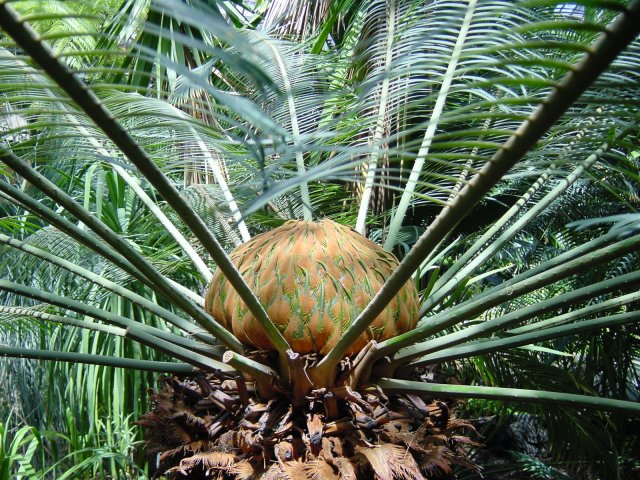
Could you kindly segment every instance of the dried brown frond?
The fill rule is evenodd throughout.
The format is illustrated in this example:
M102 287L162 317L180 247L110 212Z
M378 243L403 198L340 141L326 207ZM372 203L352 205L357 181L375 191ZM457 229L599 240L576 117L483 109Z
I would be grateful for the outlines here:
M178 466L174 467L167 472L177 472L184 475L188 475L193 469L198 468L204 470L209 478L215 475L222 477L223 474L230 474L232 467L236 464L236 459L234 455L230 454L213 452L202 454L196 454L187 458L183 458L180 462Z
M417 464L408 449L396 445L386 444L370 448L366 447L357 448L357 452L366 458L378 480L425 480L421 473Z
M446 474L451 473L452 454L449 448L443 445L439 446L433 446L421 450L420 465L420 469L428 475L431 475L441 471Z
M210 451L215 447L213 443L209 441L198 440L198 441L188 443L169 450L164 451L160 456L160 461L165 461L169 457L176 455L179 455L183 457L189 454L194 454L199 453L203 451Z
M314 480L312 476L310 476L305 467L306 465L303 461L293 461L287 462L281 465L282 472L287 480Z
M332 460L332 463L337 467L340 480L357 480L356 467L349 458L343 457L339 457Z
M315 460L306 462L304 468L307 474L309 479L314 480L341 480L337 474L335 469L328 463L320 459Z
M211 373L205 378L179 380L175 378L165 380L161 390L152 394L153 411L144 416L140 422L146 429L150 453L159 453L160 467L157 473L171 480L250 480L400 480L432 478L450 473L452 464L472 466L466 458L464 447L474 443L467 435L474 432L467 423L453 418L446 404L413 396L393 395L387 396L378 391L357 392L343 387L313 391L302 407L292 408L290 397L274 397L266 403L257 398L252 384L241 384L248 387L241 395L237 382ZM338 414L326 422L325 399L329 399Z
M249 480L255 477L256 472L250 461L244 460L236 463L229 469L229 473L234 476L234 480Z

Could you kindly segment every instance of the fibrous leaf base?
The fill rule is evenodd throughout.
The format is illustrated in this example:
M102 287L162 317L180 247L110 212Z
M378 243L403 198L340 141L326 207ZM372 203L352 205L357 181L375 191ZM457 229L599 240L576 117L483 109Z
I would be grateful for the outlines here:
M381 391L373 388L358 392L347 387L312 390L303 407L293 408L285 391L265 401L256 394L254 385L239 377L234 378L215 373L191 378L170 377L161 380L161 390L152 392L152 411L143 416L139 423L147 429L148 451L158 468L156 474L172 479L274 479L306 480L335 479L355 480L376 478L382 480L447 478L454 463L474 467L465 457L464 447L474 443L465 433L471 429L469 424L452 416L446 403L439 401L426 401L417 395L392 395L388 397Z

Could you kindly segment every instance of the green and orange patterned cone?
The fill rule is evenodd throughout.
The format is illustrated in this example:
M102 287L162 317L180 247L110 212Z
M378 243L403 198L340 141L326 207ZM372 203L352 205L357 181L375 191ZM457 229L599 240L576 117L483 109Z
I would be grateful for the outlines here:
M232 260L295 352L302 354L313 353L326 354L337 342L343 332L366 306L398 265L398 261L393 255L350 228L329 220L316 222L289 221L277 229L257 236L230 253ZM269 350L273 348L262 328L222 274L218 271L212 280L206 298L206 310L242 342L260 349ZM352 355L360 351L371 340L381 341L413 329L416 325L418 312L418 293L413 283L407 282L396 297L348 351L346 355Z

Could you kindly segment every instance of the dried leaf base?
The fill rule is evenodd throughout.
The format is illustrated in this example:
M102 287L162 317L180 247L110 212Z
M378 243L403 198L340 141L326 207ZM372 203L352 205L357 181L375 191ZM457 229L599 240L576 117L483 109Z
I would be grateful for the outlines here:
M262 479L320 480L399 479L413 480L447 478L453 464L474 467L466 458L463 447L474 442L459 432L472 427L467 423L452 417L446 404L442 402L425 403L421 398L413 395L396 395L388 397L376 389L357 393L346 387L330 390L314 390L303 407L294 409L286 395L279 395L266 402L260 401L255 394L253 385L242 380L209 374L194 378L181 379L174 377L163 379L161 391L151 393L152 410L138 422L146 428L149 453L158 467L157 476L165 475L169 479L222 479L227 480Z

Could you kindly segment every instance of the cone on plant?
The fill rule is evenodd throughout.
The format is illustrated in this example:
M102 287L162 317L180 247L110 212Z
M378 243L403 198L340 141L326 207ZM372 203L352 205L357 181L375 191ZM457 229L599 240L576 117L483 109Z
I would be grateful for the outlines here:
M366 306L398 265L398 261L393 255L347 226L326 219L318 222L290 220L280 227L256 237L231 252L232 260L295 352L302 354L313 353L326 354L337 342L350 323ZM263 329L222 274L218 271L211 282L206 298L206 309L242 342L257 348L269 350L273 348ZM418 309L418 295L414 284L408 281L394 299L349 349L346 355L352 355L362 350L370 340L381 341L413 329L417 323Z
M424 400L416 395L386 395L377 387L361 383L368 378L360 373L376 343L415 328L418 314L418 294L414 284L408 281L393 300L348 351L329 385L313 384L308 374L370 301L399 263L395 257L353 230L329 220L316 222L290 221L276 229L253 238L232 252L231 259L290 345L288 378L277 377L278 359L266 333L220 272L213 276L206 298L206 309L242 342L255 350L245 354L272 372L259 378L218 372L205 373L195 378L164 378L160 391L152 393L153 409L138 422L146 427L150 452L156 454L161 473L172 479L337 479L412 479L433 478L450 473L452 463L471 466L464 454L464 445L473 442L460 432L470 426L450 415L447 403ZM222 361L229 361L235 354L227 351Z

